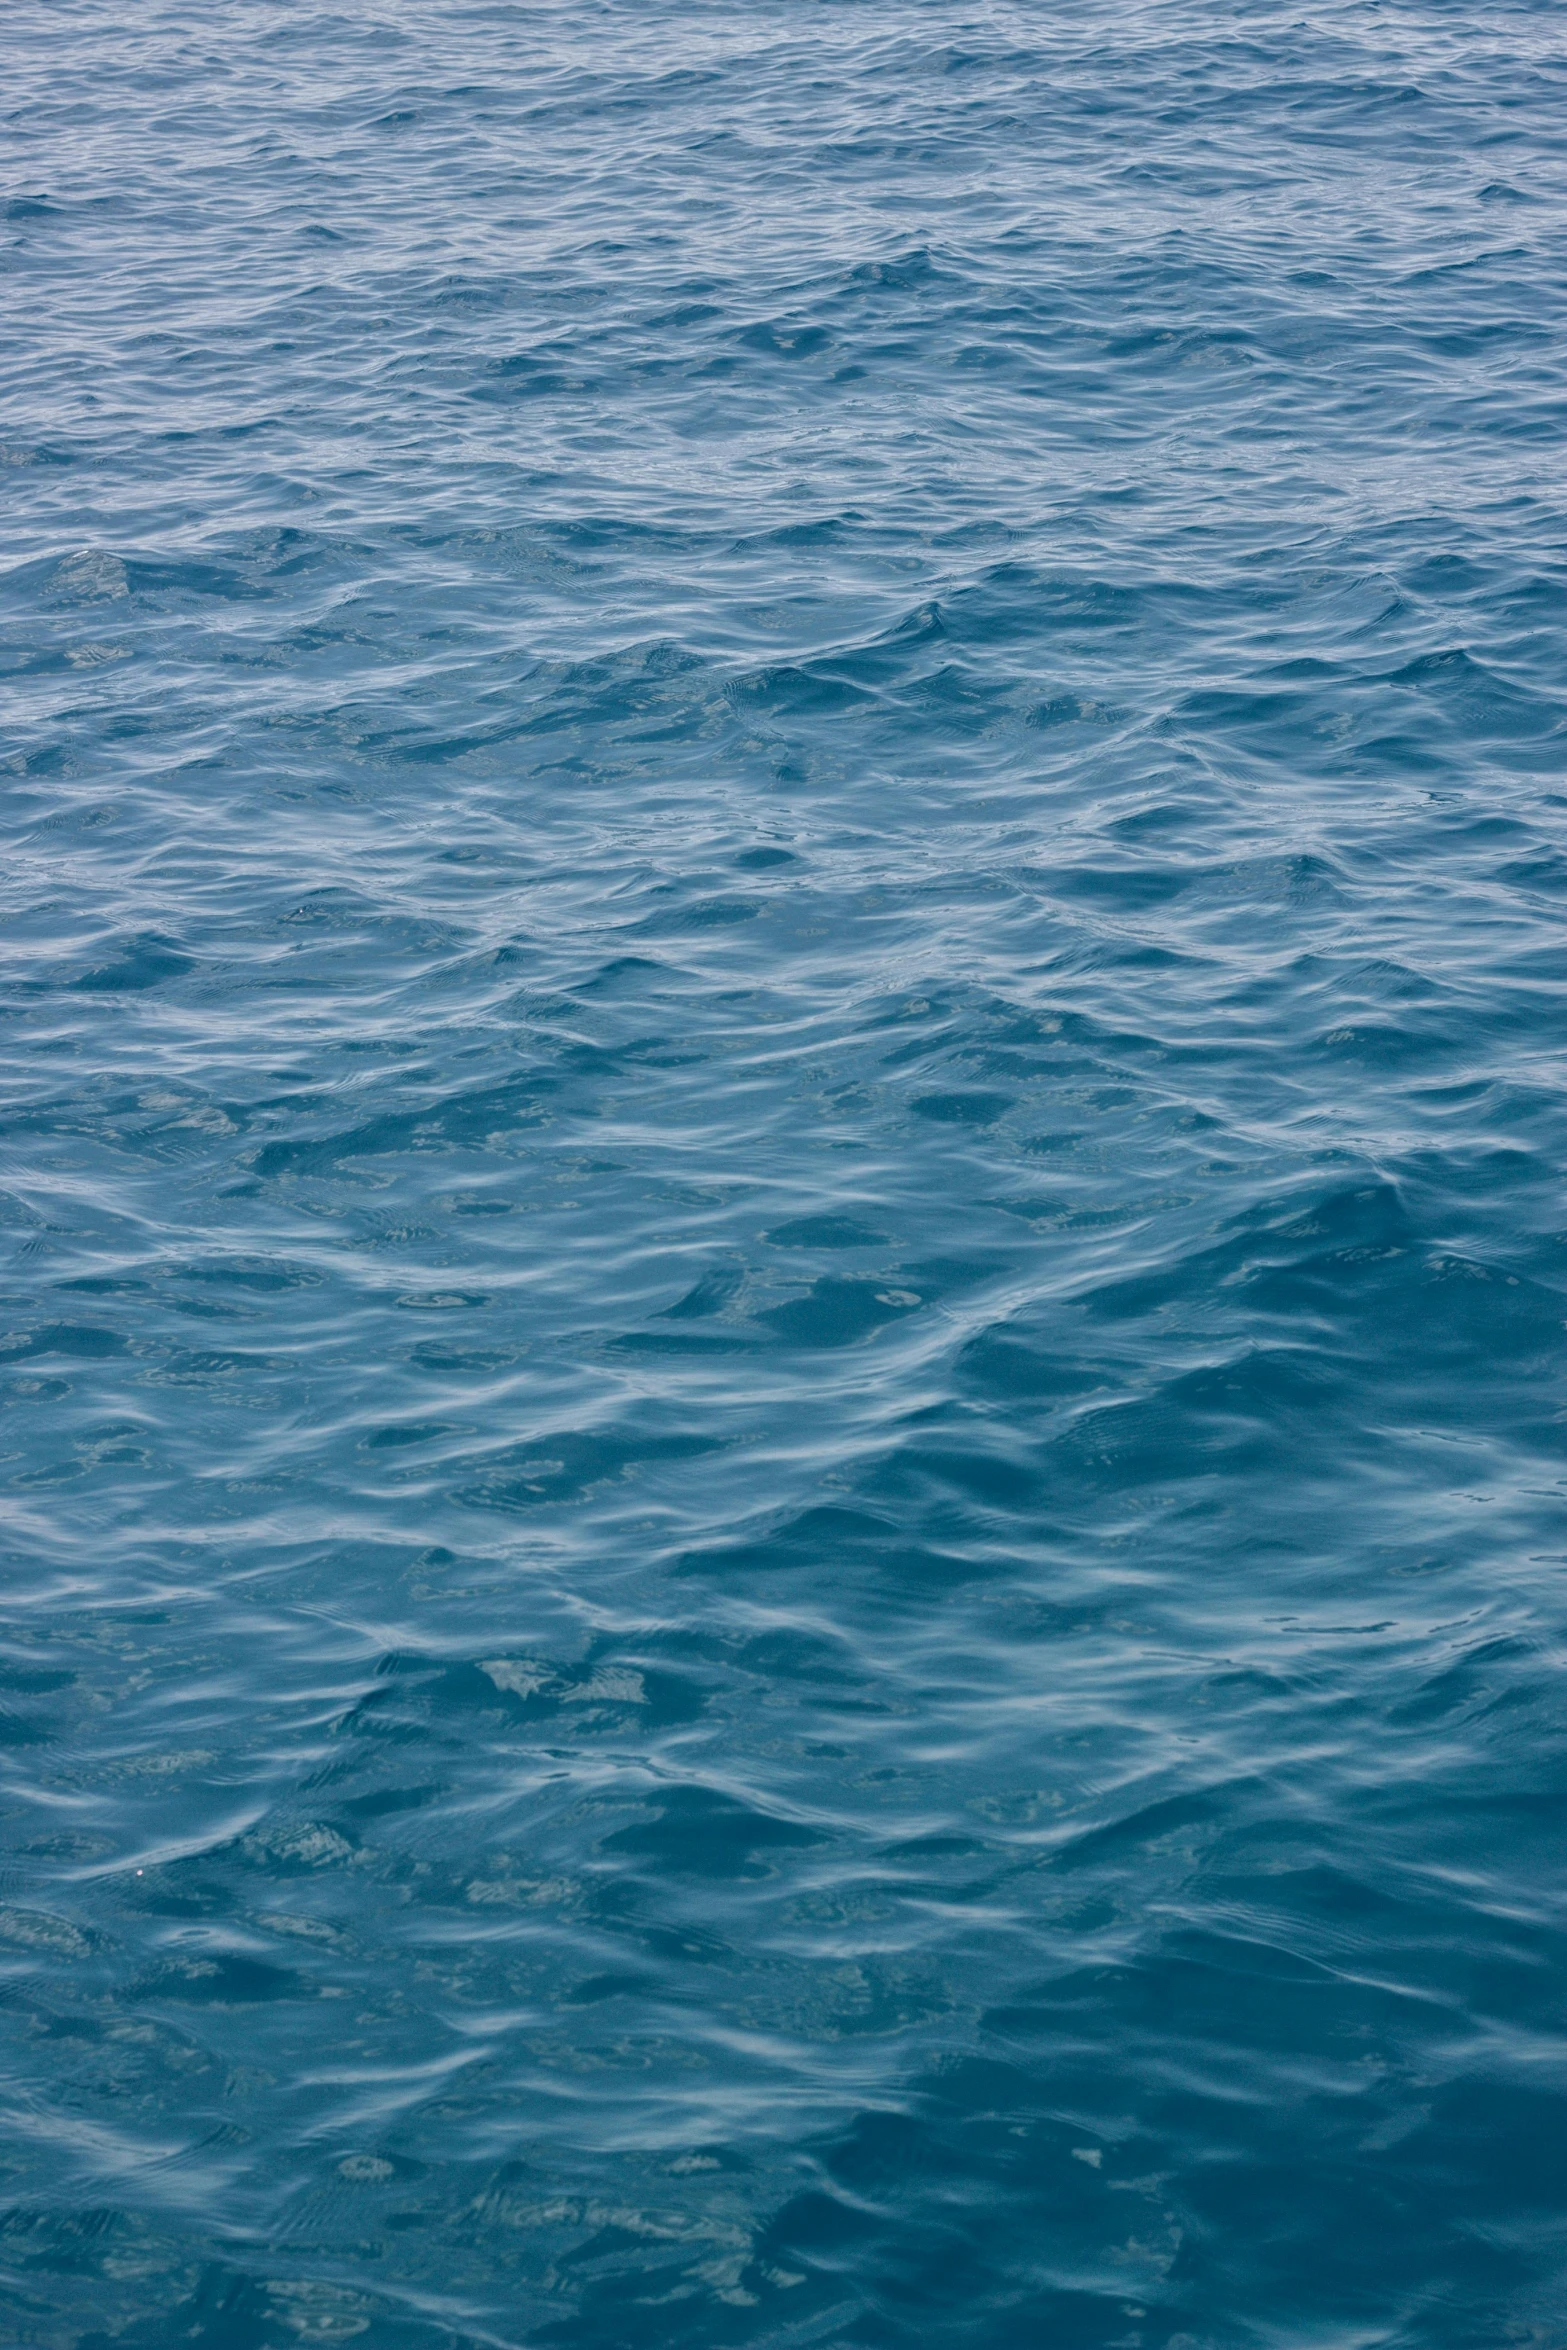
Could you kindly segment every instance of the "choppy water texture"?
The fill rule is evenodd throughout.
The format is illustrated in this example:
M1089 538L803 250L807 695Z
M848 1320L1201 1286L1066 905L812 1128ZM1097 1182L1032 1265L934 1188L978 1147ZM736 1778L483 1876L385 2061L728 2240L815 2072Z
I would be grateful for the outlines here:
M1083 0L1082 6L271 5L53 0L7 17L4 1134L6 1471L0 1900L4 2340L56 2350L367 2349L1324 2350L1567 2342L1564 1457L1565 48L1552 6Z

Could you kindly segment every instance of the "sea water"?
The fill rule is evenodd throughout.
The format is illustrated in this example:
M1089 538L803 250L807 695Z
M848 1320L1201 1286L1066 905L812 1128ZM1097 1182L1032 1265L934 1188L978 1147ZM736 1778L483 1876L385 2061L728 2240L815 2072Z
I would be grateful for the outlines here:
M8 2346L612 2350L1460 2350L1567 2342L1565 1363L1567 61L1560 10L1533 0L808 0L447 1L17 0L3 30L4 1243L5 1563L0 1593L0 2288Z

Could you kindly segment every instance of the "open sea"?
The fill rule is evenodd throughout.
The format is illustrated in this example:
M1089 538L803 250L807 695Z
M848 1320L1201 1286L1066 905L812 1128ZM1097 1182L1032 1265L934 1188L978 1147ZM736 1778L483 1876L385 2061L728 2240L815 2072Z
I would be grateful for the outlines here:
M1567 2308L1567 18L1555 0L188 0L14 0L0 38L3 941L0 1044L0 2343L20 2350L1564 2350Z

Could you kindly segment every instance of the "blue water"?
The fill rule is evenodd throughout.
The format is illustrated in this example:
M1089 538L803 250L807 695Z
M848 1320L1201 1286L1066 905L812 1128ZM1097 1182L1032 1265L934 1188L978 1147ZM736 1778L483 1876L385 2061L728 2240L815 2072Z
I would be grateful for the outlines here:
M0 1591L0 2335L41 2350L522 2350L1482 2350L1567 2344L1567 1391L1567 597L1567 47L1543 0L1081 0L1076 8L880 0L549 4L22 1L4 33L3 1104L5 1572Z

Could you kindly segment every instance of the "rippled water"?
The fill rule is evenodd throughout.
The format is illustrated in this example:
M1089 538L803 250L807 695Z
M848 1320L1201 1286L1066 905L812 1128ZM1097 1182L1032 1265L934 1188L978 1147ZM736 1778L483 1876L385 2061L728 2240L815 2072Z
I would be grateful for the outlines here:
M1086 0L1076 9L880 0L537 6L50 0L6 32L4 1286L7 1476L0 1823L4 2339L66 2350L217 2346L1159 2350L1567 2343L1563 1047L1567 59L1558 9L1506 0Z

